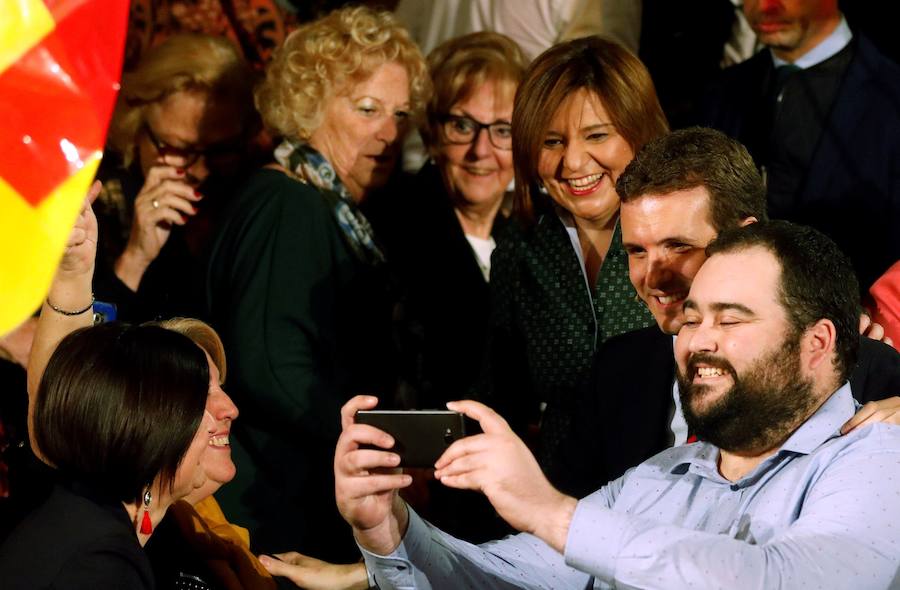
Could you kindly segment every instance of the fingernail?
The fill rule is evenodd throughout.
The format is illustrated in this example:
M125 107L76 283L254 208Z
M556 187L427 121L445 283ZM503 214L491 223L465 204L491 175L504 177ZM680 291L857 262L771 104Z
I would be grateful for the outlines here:
M180 214L180 215L182 222L186 222L187 221L187 217L183 214Z
M176 170L176 171L178 175L183 175L185 174L185 170L180 168Z
M199 191L195 190L194 192L194 196L199 197L197 198L202 198L203 196Z

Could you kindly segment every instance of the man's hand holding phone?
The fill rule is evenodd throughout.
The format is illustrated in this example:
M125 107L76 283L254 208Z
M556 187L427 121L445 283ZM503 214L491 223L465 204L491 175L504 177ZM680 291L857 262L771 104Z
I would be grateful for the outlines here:
M400 456L390 450L394 445L394 438L371 425L355 423L355 416L358 410L370 410L378 404L377 397L361 395L353 398L344 405L341 411L342 431L337 443L334 462L336 502L341 515L353 527L356 540L368 550L374 553L384 555L391 553L399 544L406 530L408 519L406 504L399 498L397 491L411 484L413 478L399 471Z
M527 446L512 431L503 418L486 406L472 400L448 403L449 412L438 419L427 416L427 412L388 412L392 417L386 421L405 437L424 425L426 438L445 440L448 419L461 423L460 413L476 421L485 432L453 441L436 462L435 477L449 487L478 490L484 493L501 516L516 529L534 534L562 553L569 526L577 501L557 491L547 480ZM408 525L408 510L396 491L412 483L411 477L398 471L402 456L393 450L397 441L394 437L370 424L357 422L357 412L371 410L377 405L377 397L357 395L342 408L343 431L337 445L335 460L336 495L339 511L353 527L355 536L362 546L374 553L387 555L399 546ZM397 446L402 451L416 445L414 437ZM372 414L362 413L363 419L373 423Z
M488 407L478 402L468 400L448 403L448 409L461 412L480 423L485 434L468 437L453 443L436 463L435 478L448 487L477 490L485 494L500 516L515 529L536 535L562 554L577 500L563 494L554 488L546 478L532 453L501 416Z

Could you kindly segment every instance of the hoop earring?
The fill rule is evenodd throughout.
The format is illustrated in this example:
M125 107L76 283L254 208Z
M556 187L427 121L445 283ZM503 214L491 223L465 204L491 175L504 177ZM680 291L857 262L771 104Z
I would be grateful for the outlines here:
M146 535L152 534L153 530L152 522L149 514L149 510L152 499L152 494L150 489L148 486L143 495L143 506L144 510L140 528L140 533Z

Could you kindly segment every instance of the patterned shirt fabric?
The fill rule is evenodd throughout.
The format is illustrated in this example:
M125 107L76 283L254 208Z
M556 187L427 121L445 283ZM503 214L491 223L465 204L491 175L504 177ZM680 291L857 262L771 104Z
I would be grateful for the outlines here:
M507 588L583 589L634 588L656 589L811 588L896 588L900 575L900 529L895 520L900 511L900 426L876 423L840 437L839 427L857 411L847 383L827 400L777 451L744 477L732 483L718 472L719 448L702 442L665 450L579 502L569 528L564 556L530 534L521 534L478 546L459 541L434 528L411 512L409 526L400 546L390 556L379 556L363 550L367 568L380 588L476 588L480 590Z
M622 246L620 229L617 224L608 252L593 288L589 290L581 264L564 224L557 215L542 215L533 228L512 227L508 237L493 253L491 275L491 323L486 381L483 387L486 401L498 409L520 432L538 419L539 405L547 404L541 419L540 458L545 468L569 425L576 390L588 380L595 349L609 337L651 325L655 322L644 304L638 300L628 277L627 256Z

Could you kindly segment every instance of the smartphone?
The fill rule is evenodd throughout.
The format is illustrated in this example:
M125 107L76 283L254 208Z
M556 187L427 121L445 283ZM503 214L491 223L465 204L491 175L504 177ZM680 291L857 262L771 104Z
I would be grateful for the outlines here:
M433 467L435 462L453 442L467 436L483 432L477 422L460 413L446 410L359 410L355 416L355 422L371 425L391 435L396 443L391 450L400 455L400 467Z

